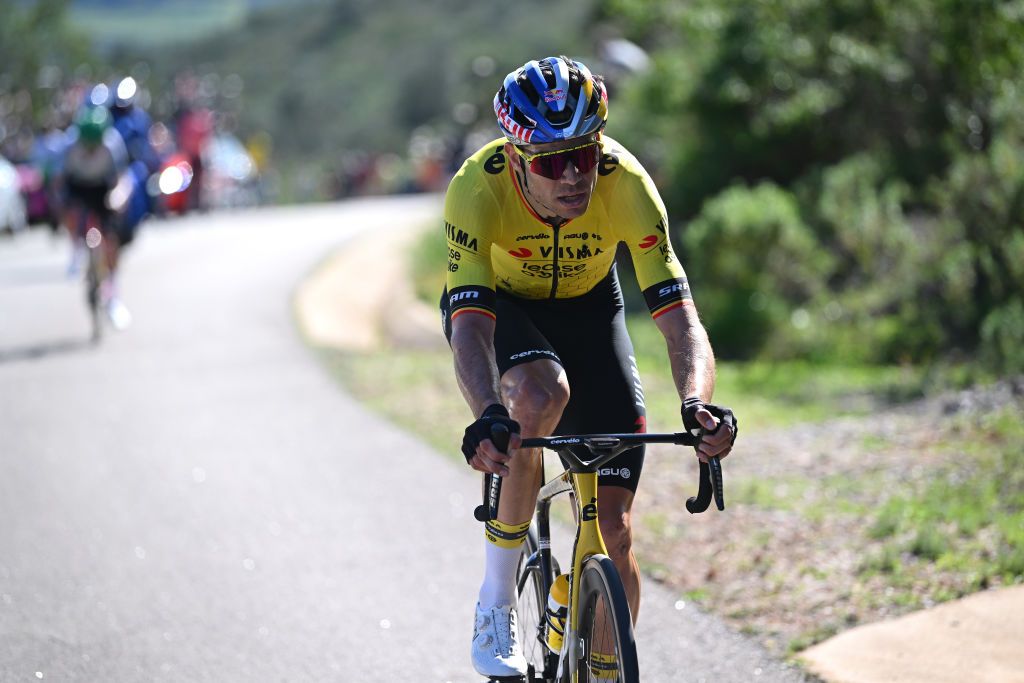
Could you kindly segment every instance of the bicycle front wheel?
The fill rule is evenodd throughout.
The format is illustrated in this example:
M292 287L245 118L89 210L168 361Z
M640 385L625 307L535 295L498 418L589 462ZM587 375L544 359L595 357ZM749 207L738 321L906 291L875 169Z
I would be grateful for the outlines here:
M537 536L532 526L525 541L517 572L517 618L520 640L524 655L535 676L542 676L549 651L545 643L545 614L547 603L547 595L552 576L545 581L539 561Z
M603 555L595 555L588 558L584 564L580 584L580 615L579 632L584 647L578 666L578 680L582 683L639 683L639 671L634 634L628 602L618 573L611 559Z

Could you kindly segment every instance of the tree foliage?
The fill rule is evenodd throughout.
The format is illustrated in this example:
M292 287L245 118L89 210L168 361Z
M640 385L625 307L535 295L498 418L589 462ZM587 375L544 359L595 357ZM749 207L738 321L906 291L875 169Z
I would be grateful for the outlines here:
M593 1L552 5L530 0L514 5L453 0L412 4L398 0L330 0L312 3L285 3L251 15L243 29L186 45L153 51L149 56L160 74L172 74L184 68L239 74L245 83L246 110L243 124L250 129L273 131L278 161L321 163L353 149L405 154L413 128L430 124L440 133L457 134L461 126L481 124L498 134L489 105L502 76L528 59L561 51L575 53L586 46L582 30L567 38L565 26L585 27ZM461 104L469 107L469 124L454 121L452 110ZM536 21L541 13L547 21Z
M616 100L617 135L662 168L662 185L695 290L707 292L702 312L714 338L732 339L744 319L751 336L746 345L725 344L730 353L838 355L865 361L922 361L953 356L976 357L1000 371L1024 371L1024 116L1024 2L999 0L910 0L901 3L855 0L820 3L809 0L709 1L605 0L604 18L619 21L627 35L652 51L654 67ZM744 291L753 277L723 278L715 250L730 249L756 273L765 273L765 254L791 253L790 271L769 276L753 299ZM793 254L784 230L764 244L765 226L778 221L780 196L790 197L794 207L786 224L803 226L811 246ZM784 284L796 272L815 274L816 284L795 289ZM764 333L765 300L779 313ZM753 304L739 314L736 302L745 297Z
M32 94L42 88L52 88L59 84L55 81L90 59L91 50L86 40L69 28L64 20L69 0L40 0L30 3L24 3L13 0L0 0L0 66L0 92L7 90L13 92L24 91ZM52 79L44 67L57 68ZM42 106L43 98L32 98L37 106Z

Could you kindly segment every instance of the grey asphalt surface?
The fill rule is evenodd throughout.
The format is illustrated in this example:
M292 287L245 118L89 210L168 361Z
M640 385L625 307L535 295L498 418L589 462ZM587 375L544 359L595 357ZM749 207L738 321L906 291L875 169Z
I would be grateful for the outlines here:
M438 197L417 197L197 216L151 223L123 261L123 291L136 320L131 329L91 347L81 284L64 276L69 246L36 231L0 245L0 681L478 681L468 662L468 644L484 542L471 514L480 487L476 476L365 410L339 387L304 345L292 319L291 294L302 277L355 234L439 216ZM644 681L801 681L804 677L770 658L756 645L647 580L638 637Z

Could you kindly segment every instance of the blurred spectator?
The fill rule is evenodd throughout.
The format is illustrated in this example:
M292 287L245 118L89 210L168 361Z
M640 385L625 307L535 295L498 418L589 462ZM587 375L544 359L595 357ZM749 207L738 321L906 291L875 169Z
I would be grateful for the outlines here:
M26 211L19 185L18 173L14 166L4 157L0 156L0 232L17 233L26 226Z
M189 209L205 208L205 199L202 195L204 183L204 164L203 155L214 129L214 113L199 101L199 85L197 80L192 74L184 74L176 80L177 109L173 117L178 149L188 160L193 172L192 187L190 194Z

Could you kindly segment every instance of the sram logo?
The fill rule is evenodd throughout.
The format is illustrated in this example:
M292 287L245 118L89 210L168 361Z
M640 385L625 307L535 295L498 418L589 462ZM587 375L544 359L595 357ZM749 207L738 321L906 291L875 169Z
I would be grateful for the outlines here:
M465 291L453 294L450 297L450 304L453 304L458 301L462 300L479 298L479 292L470 290L471 291Z
M677 292L683 292L688 291L688 283L685 282L681 283L676 283L659 289L658 294L659 297L665 297Z

